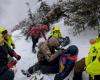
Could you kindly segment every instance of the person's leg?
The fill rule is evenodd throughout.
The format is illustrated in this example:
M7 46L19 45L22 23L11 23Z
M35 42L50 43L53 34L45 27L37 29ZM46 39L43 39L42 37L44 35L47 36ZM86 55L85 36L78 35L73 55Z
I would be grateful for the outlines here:
M59 64L60 56L58 57L54 60L50 62L46 62L45 60L44 64L41 65L41 72L44 74L54 74L59 72Z
M0 76L0 80L14 80L14 72L9 70Z
M85 63L85 58L82 58L80 61L76 62L74 69L74 73L73 80L82 80L82 72L84 71Z
M33 41L32 50L35 54L36 52L35 47L38 42L38 39L40 38L36 38L32 37L32 43Z
M21 70L22 74L27 76L28 77L29 77L34 73L39 70L40 70L41 67L39 63L36 63L36 64L32 66L27 70L25 71L26 70Z
M31 66L28 70L29 73L32 74L37 71L40 70L40 64L38 63L34 64L36 65Z

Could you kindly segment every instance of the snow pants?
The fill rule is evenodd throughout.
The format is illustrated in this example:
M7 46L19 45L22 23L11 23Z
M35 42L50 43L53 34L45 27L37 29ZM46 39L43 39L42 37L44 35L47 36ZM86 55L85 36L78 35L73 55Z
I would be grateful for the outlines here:
M29 68L28 71L31 75L32 74L37 71L39 70L44 74L49 74L58 73L59 71L59 63L60 57L59 57L54 60L50 62L47 62L46 60L42 62L38 62L34 65Z
M0 80L14 80L14 72L9 70L5 72L1 75L0 76Z

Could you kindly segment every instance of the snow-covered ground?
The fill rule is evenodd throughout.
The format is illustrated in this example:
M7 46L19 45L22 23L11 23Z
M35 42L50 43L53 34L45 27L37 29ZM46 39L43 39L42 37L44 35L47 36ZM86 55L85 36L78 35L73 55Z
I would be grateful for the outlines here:
M25 3L25 2L29 2L30 4L31 9L32 7L32 12L33 12L39 7L40 3L38 3L38 0L9 0L10 2L9 7L7 2L5 5L5 9L3 10L5 10L2 16L1 18L0 16L0 22L1 20L0 24L1 26L5 26L9 28L8 29L16 24L20 21L24 19L27 15L27 11L28 9ZM18 30L13 33L13 37L15 42L16 47L15 51L19 54L20 54L22 58L21 59L18 63L17 66L17 72L15 76L15 79L13 80L28 80L30 79L26 77L21 74L21 69L26 69L30 67L32 65L37 61L37 55L33 53L32 52L31 48L32 44L31 40L26 41L24 36L20 33L22 31ZM71 44L74 44L78 46L79 50L79 59L80 59L85 56L87 56L89 49L89 40L92 38L96 37L96 31L90 30L90 29L83 32L79 35L75 36L73 36L72 32L71 34L72 30L72 29L67 26L64 26L63 21L63 20L62 18L59 22L52 25L50 26L52 27L56 25L56 26L60 26L61 28L61 32L63 35L64 36L69 36L71 40ZM54 75L44 75L45 76L44 80L53 80ZM55 2L59 0L44 0L48 2L48 4L52 5L53 3L57 3ZM88 76L86 75L84 75L84 80L88 80ZM39 79L42 75L42 74L37 76ZM42 37L39 42L44 40ZM48 38L49 33L46 35ZM3 0L1 1L5 1L7 0ZM35 75L37 75L36 73ZM38 78L37 80L39 80Z
M15 42L16 47L15 51L22 56L22 59L18 62L17 67L17 72L15 76L15 80L28 80L30 79L21 74L21 69L27 69L36 62L37 62L37 58L36 54L32 53L31 47L32 45L32 43L30 39L27 41L26 42L24 35L23 37L21 33L20 35L20 30L16 31L13 33L13 35ZM71 41L71 44L69 45L73 44L77 45L79 49L79 59L80 59L85 56L87 56L89 49L89 41L91 38L95 38L96 36L96 31L92 30L87 30L81 33L80 35L74 36L73 35L71 32L71 28L67 27L69 26L64 26L63 23L63 19L61 19L60 22L56 23L50 26L52 27L56 25L56 26L60 26L61 28L61 34L62 32L63 36L67 36L66 35L70 37ZM55 75L45 75L45 79L43 80L53 80L53 76ZM84 80L88 80L88 76L86 75L84 75ZM39 42L44 41L44 40L42 37L39 41ZM48 34L46 35L48 38L49 33L50 33L49 31ZM39 74L38 77L41 77L42 75L39 76ZM35 74L33 75L37 75L38 74Z

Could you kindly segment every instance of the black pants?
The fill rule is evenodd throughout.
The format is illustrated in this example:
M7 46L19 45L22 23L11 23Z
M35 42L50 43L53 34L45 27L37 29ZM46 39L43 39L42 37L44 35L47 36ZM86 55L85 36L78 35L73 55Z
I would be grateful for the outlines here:
M56 73L60 72L59 71L59 62L60 56L58 57L54 60L50 62L47 62L46 60L42 62L38 62L34 65L29 68L28 71L31 75L32 74L37 71L39 70L44 74L48 74L53 73L51 74Z
M33 41L32 50L34 50L36 45L38 42L39 38L36 38L32 37L32 43Z
M5 72L1 75L0 76L0 80L14 80L14 72L13 71L9 71L9 70Z

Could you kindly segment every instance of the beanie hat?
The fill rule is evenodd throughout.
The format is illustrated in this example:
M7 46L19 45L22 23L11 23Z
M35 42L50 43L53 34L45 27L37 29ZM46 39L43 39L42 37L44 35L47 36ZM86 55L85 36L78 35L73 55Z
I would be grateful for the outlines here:
M76 45L72 45L68 47L67 50L68 53L74 56L75 55L77 55L79 50L78 51L78 47Z

